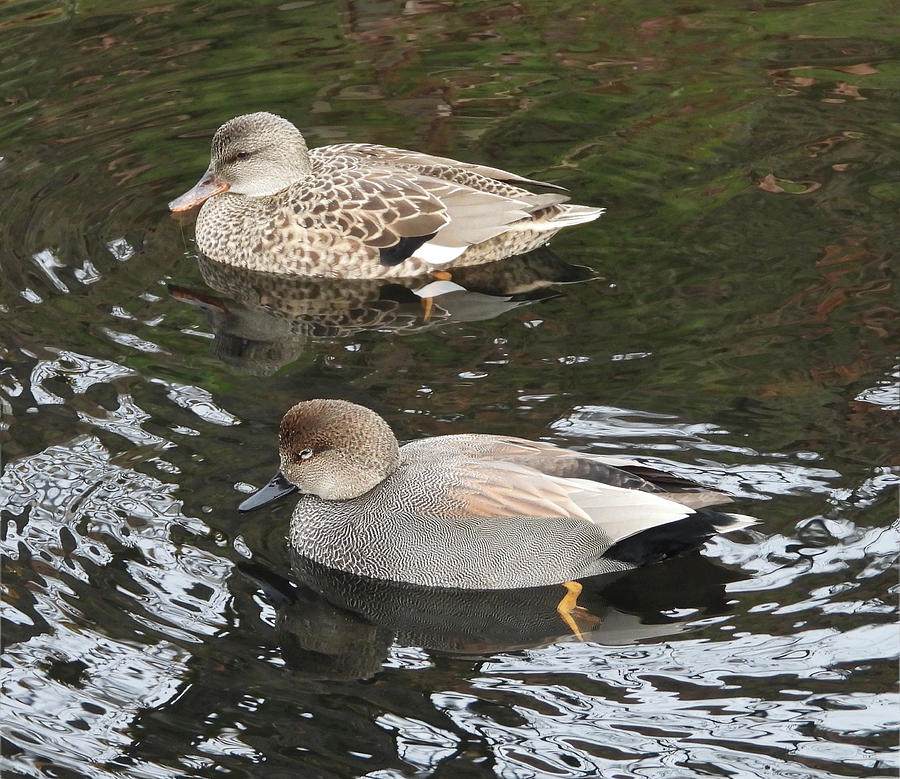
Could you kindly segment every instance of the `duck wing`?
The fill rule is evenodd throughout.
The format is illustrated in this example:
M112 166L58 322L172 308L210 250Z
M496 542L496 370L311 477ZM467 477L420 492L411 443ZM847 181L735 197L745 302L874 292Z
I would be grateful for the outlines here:
M731 498L726 494L706 489L701 484L656 468L638 460L615 456L593 454L564 449L550 443L506 436L462 434L439 437L446 449L468 456L504 460L529 466L544 474L567 478L581 478L623 488L652 492L694 508L731 502ZM679 493L668 491L675 487L693 490Z
M491 518L526 517L546 520L567 518L598 526L611 544L652 528L685 519L694 513L694 509L667 499L655 493L613 486L585 479L552 476L523 464L500 460L472 460L461 462L454 468L456 479L449 492L459 517Z
M379 167L392 167L410 169L422 174L509 196L514 196L519 187L499 187L496 182L507 182L566 191L562 186L529 178L496 168L413 151L373 144L349 143L317 148L314 152L327 156L346 156L355 157L369 164Z
M495 522L502 526L511 518L527 518L530 526L540 528L547 548L585 534L578 529L591 527L598 531L597 556L639 566L678 555L698 547L713 535L750 526L756 522L754 518L738 514L723 513L703 507L697 508L672 500L670 495L619 487L578 478L554 477L525 465L503 461L472 460L466 465L460 464L457 481L449 491L456 505L457 521L474 519L478 524Z
M643 526L676 521L713 505L732 502L729 496L628 458L584 453L561 448L549 443L513 437L481 434L461 434L435 437L411 442L401 447L401 455L406 462L460 461L459 477L464 486L456 492L475 506L479 504L486 515L507 515L516 507L515 515L540 516L539 509L546 515L575 517L601 525L617 512L645 512ZM608 520L622 528L632 527L636 533L642 524L623 515ZM713 524L730 515L712 511L703 511ZM674 486L692 488L691 492L670 492ZM526 504L531 513L523 513ZM630 531L620 530L622 537Z
M471 245L484 242L507 231L512 224L568 200L566 194L537 194L497 182L473 171L451 176L454 171L437 167L434 174L446 173L448 177L428 174L416 166L392 166L380 158L332 152L342 147L323 147L330 153L313 156L318 217L333 218L345 233L380 251L382 264L397 264L411 255L436 265L451 262Z

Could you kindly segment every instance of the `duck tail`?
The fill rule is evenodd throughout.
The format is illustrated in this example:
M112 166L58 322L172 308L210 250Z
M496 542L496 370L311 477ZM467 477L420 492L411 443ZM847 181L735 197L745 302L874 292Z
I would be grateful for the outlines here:
M600 217L607 209L600 207L594 207L571 204L564 204L558 207L561 213L553 217L552 221L555 226L566 226L584 223L592 221Z
M603 556L637 566L646 565L650 563L684 554L700 547L705 541L718 533L729 532L747 527L758 522L755 518L744 515L719 512L701 507L682 519L649 528L631 536L620 539L604 552Z
M751 516L742 514L718 512L713 526L717 532L729 532L745 528L757 524L759 520Z
M601 216L607 209L563 203L559 203L532 211L528 217L510 225L509 229L513 230L517 229L535 231L557 231L565 227L592 221Z

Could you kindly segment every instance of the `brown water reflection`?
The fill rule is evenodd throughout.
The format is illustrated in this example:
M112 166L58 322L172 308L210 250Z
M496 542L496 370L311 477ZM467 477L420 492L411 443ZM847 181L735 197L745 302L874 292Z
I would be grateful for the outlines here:
M214 352L225 362L253 373L271 374L288 363L298 359L308 338L348 338L365 331L399 334L415 333L453 322L471 322L491 319L524 305L563 294L559 286L587 280L595 275L588 267L565 264L545 248L528 255L486 265L455 270L452 282L423 279L374 280L314 278L263 273L237 268L199 257L198 263L204 281L211 289L231 297L224 299L170 284L169 292L175 299L203 308L215 333Z

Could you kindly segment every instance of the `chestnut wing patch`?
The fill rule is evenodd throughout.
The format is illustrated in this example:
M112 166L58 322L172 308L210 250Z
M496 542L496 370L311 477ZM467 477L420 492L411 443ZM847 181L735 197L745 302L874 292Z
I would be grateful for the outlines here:
M553 477L525 465L497 460L472 460L471 467L459 468L460 483L455 487L454 497L460 502L462 515L485 517L568 517L600 526L613 543L650 528L677 521L694 513L692 509L673 502L653 493L622 488L578 478Z

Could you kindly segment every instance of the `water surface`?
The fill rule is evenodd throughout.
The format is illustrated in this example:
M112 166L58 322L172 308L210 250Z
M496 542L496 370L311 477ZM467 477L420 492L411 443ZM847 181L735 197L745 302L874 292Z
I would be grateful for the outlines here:
M28 777L454 777L707 776L888 777L897 772L897 338L893 247L897 244L896 44L888 2L638 4L614 2L279 3L12 3L0 10L3 114L2 369L4 775ZM511 594L487 603L435 602L405 591L382 593L293 568L284 543L289 504L245 518L235 505L271 474L278 418L297 399L340 396L378 409L403 439L474 430L521 435L587 451L638 455L734 495L735 509L761 518L756 528L708 543L702 553L586 588L584 603L598 619L581 643L547 618L544 596ZM231 115L264 108L295 120L312 145L363 139L486 163L568 186L575 202L608 207L601 221L560 233L547 252L470 283L471 293L444 300L427 323L409 286L303 284L274 291L196 257L192 225L164 209L205 170L211 131Z

